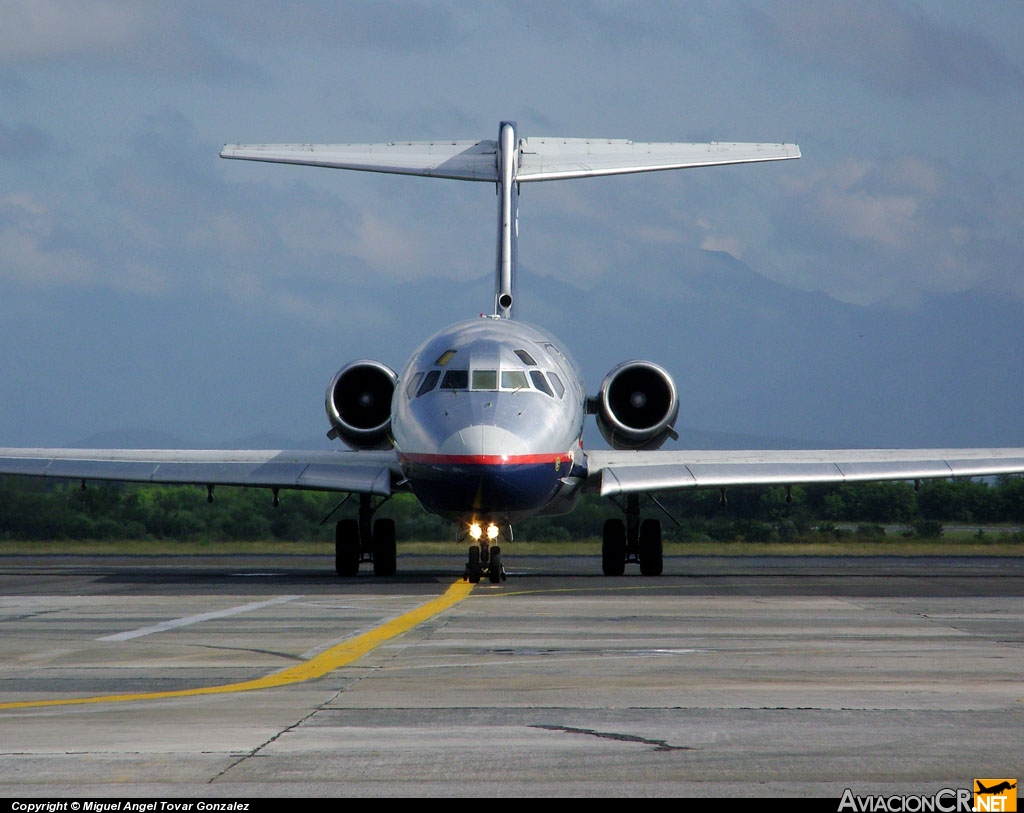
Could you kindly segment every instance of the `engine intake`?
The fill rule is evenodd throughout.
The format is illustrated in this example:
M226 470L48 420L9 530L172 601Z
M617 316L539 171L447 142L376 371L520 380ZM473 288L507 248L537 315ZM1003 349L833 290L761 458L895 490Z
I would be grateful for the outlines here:
M332 379L326 391L325 406L332 428L328 435L331 439L339 438L353 449L390 449L391 401L398 380L395 372L385 364L365 359L352 362L341 368Z
M667 439L676 436L673 427L679 411L679 405L675 385L668 373L659 365L646 361L631 361L618 365L603 379L597 400L596 417L602 436L614 449L648 450L660 448Z

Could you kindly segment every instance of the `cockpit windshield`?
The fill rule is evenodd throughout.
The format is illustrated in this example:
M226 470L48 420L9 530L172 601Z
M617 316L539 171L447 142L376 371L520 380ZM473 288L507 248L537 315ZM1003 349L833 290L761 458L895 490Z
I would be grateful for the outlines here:
M536 391L555 399L562 399L566 389L553 370L544 370L538 362L537 355L520 348L511 351L485 346L478 351L475 347L468 354L449 348L434 359L427 369L414 373L406 386L407 398L417 398L436 390L455 392ZM455 363L462 369L452 369ZM552 345L545 348L556 351Z
M528 388L527 378L525 372L521 370L501 370L501 388L515 390Z
M435 387L440 377L440 371L436 370L431 370L426 375L422 384L417 392L416 396L419 397L433 390Z
M469 374L467 370L448 370L444 375L441 384L441 389L452 390L463 390L468 389Z
M551 388L541 372L538 370L531 370L529 376L535 388L548 395L553 396Z
M474 370L472 373L472 390L485 390L492 391L497 389L497 370Z
M464 370L448 370L443 372L439 370L431 370L425 373L416 373L407 384L406 392L408 397L420 397L434 390L440 381L440 390L457 391L507 391L536 390L550 397L561 399L565 393L565 389L561 381L555 373L538 370L525 371L516 369L479 369L470 371Z

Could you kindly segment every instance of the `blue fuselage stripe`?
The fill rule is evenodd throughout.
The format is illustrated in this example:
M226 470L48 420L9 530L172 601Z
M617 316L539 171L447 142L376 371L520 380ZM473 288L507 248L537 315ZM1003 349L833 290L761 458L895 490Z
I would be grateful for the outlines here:
M553 462L514 464L494 464L419 462L404 461L403 470L413 491L427 510L454 518L463 519L475 516L500 517L536 513L549 503L557 491L561 475ZM559 468L568 468L568 462Z

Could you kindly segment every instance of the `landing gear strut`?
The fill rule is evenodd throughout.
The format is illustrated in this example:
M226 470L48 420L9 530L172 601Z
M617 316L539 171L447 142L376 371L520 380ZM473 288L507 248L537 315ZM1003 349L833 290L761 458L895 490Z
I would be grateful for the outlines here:
M468 552L468 560L464 574L463 579L472 583L479 583L482 576L486 575L492 584L497 584L508 579L502 564L501 549L498 545L490 545L486 540L481 540L479 544L470 545Z
M659 520L651 519L640 521L639 496L635 494L628 494L624 510L627 519L609 519L604 523L602 549L602 569L605 576L620 576L624 574L626 563L639 562L641 574L647 576L660 576L663 571L663 548L661 524Z
M372 495L360 495L359 519L342 519L336 523L335 544L336 571L339 576L356 577L362 560L373 562L374 574L378 576L393 576L396 572L396 538L394 521L386 517L373 521L373 515L379 506Z

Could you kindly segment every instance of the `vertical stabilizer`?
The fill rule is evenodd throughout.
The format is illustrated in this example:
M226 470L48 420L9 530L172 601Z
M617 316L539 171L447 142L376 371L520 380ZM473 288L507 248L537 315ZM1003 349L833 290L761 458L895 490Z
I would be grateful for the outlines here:
M515 301L515 284L517 253L517 215L518 199L517 178L519 166L519 142L515 123L507 121L500 123L497 154L498 174L497 190L499 199L498 218L498 235L496 269L494 315L504 318L512 318Z
M498 140L397 141L372 144L225 144L220 156L226 158L411 175L497 184L498 200L498 234L496 256L494 317L513 318L515 310L517 251L517 217L519 184L523 183L800 158L799 148L793 144L713 142L707 143L654 143L615 139L520 137L515 122L505 121L499 125Z

